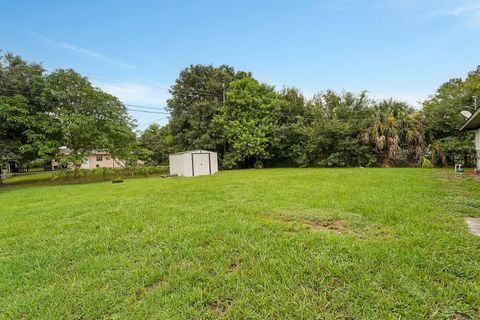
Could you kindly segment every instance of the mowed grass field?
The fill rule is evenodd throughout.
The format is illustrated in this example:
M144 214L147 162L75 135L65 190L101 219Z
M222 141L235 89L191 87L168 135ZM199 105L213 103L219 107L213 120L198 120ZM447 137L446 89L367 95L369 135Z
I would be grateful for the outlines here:
M469 176L455 176L452 171L412 169L268 169L221 172L213 176L165 179L155 178L126 180L123 184L100 183L64 186L40 186L8 188L0 193L0 318L60 319L360 319L480 319L480 238L469 233L463 216L480 216L480 182Z

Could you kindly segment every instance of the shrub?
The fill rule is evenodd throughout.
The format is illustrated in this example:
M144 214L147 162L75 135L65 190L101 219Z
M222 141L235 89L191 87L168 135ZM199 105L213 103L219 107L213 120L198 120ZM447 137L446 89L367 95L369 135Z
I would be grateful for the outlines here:
M432 168L433 166L432 162L426 157L425 156L421 156L418 162L418 166L424 168Z

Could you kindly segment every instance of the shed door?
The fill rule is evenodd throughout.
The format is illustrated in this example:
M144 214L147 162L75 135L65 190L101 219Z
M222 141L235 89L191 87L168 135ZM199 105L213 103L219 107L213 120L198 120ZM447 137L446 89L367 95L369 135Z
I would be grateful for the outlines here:
M193 176L205 175L209 175L210 173L210 154L206 153L193 153L192 156L192 160Z

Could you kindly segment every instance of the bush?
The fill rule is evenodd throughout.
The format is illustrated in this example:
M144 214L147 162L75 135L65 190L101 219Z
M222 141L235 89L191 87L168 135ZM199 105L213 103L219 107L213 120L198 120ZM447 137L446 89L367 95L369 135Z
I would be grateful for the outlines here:
M423 168L432 168L433 166L432 162L426 157L425 156L421 156L418 162L418 166L422 167Z

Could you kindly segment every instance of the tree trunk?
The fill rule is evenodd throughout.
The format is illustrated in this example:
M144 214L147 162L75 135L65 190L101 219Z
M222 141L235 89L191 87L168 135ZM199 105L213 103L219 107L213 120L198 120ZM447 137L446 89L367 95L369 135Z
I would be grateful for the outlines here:
M78 178L79 177L79 173L81 165L82 164L74 164L74 178Z
M466 168L467 167L468 155L469 154L464 154L464 167Z
M389 149L387 144L385 144L385 149L383 155L382 163L381 166L385 168L385 167L389 166L387 165L388 163L388 151Z

